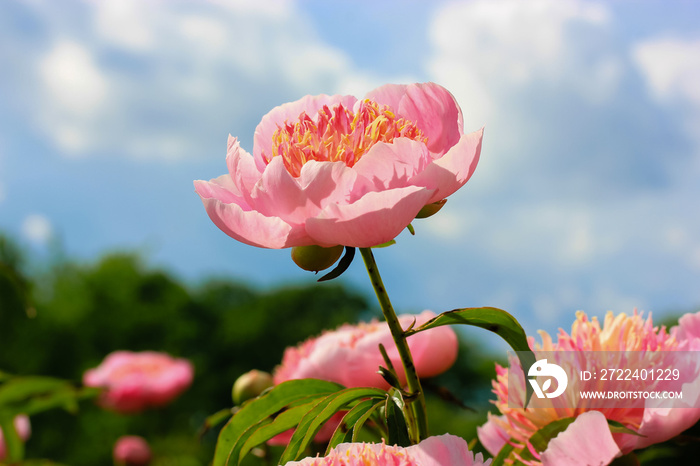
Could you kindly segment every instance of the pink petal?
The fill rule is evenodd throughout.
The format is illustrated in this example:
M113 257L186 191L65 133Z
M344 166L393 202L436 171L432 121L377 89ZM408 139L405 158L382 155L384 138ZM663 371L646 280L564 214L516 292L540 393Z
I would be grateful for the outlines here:
M257 181L261 178L262 174L260 170L256 167L255 162L250 154L241 148L237 139L229 135L228 146L226 161L230 177L235 187L234 193L238 194L238 196L244 197L248 203L250 199L250 193Z
M229 175L225 174L209 181L197 180L194 182L195 190L202 198L216 199L224 203L235 203L242 206L247 210L251 210L246 200L235 193L240 192Z
M359 247L370 247L385 243L395 238L415 217L418 212L432 195L433 191L424 188L411 186L404 188L394 189L381 192L370 192L352 204L344 205L329 204L316 218L309 218L306 223L306 230L317 245L328 246L341 245Z
M281 157L275 157L266 168L261 178L254 188L251 194L251 206L263 215L270 217L278 217L291 224L302 224L308 215L315 215L321 210L317 207L308 212L306 198L298 182L286 169Z
M483 134L483 128L481 130L462 136L458 143L451 148L446 154L426 167L426 169L412 180L412 184L426 187L430 189L436 189L428 203L436 202L445 198L452 194L460 188L467 182L474 172L479 159Z
M353 169L346 166L344 162L320 162L311 159L302 168L298 181L308 200L321 209L331 203L346 204L352 195L357 195L358 199L370 189L364 186L364 180L358 180L357 173Z
M267 217L257 211L244 209L242 205L233 203L227 204L215 199L202 197L202 201L210 218L219 229L236 240L253 246L278 249L299 245L310 245L315 243L304 232L303 227L290 225L278 217Z
M431 157L425 144L405 138L397 138L391 143L376 143L353 167L357 174L370 181L376 191L405 187L411 185L411 179L417 174L423 171L432 161Z
M501 427L495 419L507 422L505 416L495 416L489 413L487 422L483 426L477 427L477 433L479 440L486 450L494 456L496 456L509 439L509 435Z
M677 336L678 340L686 340L700 338L700 312L698 313L688 313L682 316L679 320L679 324L677 328Z
M416 123L428 139L427 145L431 152L438 155L446 153L448 149L457 143L463 131L462 123L463 119L461 111L452 94L443 87L433 83L419 83L415 84L403 85L388 84L380 87L368 93L367 97L381 104L389 105L398 115Z
M608 465L614 458L618 457L621 453L613 438L604 415L598 411L588 411L579 415L573 423L569 425L567 429L549 442L547 449L542 453L541 458L543 466L575 466L586 465L591 466Z
M253 153L257 167L260 171L264 170L266 164L262 157L264 153L268 158L272 156L272 138L276 130L286 122L292 123L298 121L300 114L305 113L315 120L317 112L325 105L331 107L339 103L347 108L352 109L357 99L352 96L347 96L333 95L335 96L322 95L312 96L308 95L296 101L283 104L274 108L264 116L256 128L254 136L254 148Z
M484 462L481 454L477 454L475 459L474 453L469 451L467 443L463 438L448 434L430 437L422 441L417 445L410 446L405 449L406 455L414 460L416 465L427 466L439 466L450 465L471 466L486 465L490 464L490 460Z

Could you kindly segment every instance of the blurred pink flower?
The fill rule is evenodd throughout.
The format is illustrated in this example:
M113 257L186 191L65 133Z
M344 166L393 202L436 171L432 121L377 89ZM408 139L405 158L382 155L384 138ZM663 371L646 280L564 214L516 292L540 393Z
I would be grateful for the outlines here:
M29 417L25 415L21 414L14 418L14 425L17 432L22 441L26 442L31 434L31 427ZM4 436L2 429L0 429L0 461L4 460L7 454L5 441Z
M377 373L379 366L386 366L377 345L383 344L401 382L405 384L405 376L398 353L387 324L375 320L368 323L360 323L356 325L345 324L335 330L326 332L315 338L310 338L296 347L290 347L285 350L282 364L275 369L273 375L275 385L287 380L306 378L316 378L336 382L347 387L369 387L388 388L388 383ZM458 343L455 332L447 325L415 334L408 339L418 377L433 377L449 369L454 363L457 357ZM431 311L424 311L417 315L404 314L398 317L403 328L407 328L414 322L417 327L435 316Z
M151 450L146 440L139 436L121 436L115 443L113 450L113 458L116 465L121 466L146 466L151 462L152 456Z
M379 344L383 344L401 382L405 383L405 376L399 355L387 324L376 320L368 323L360 323L356 325L345 324L335 330L326 332L315 338L310 338L296 347L290 347L285 350L282 363L273 372L274 383L278 384L288 380L307 378L315 378L335 382L348 387L369 387L388 388L388 383L378 374L378 367L386 365L378 348ZM451 367L457 358L458 344L455 332L447 325L413 335L408 340L418 377L430 377L438 375ZM343 413L338 413L326 423L315 437L315 441L320 443L328 441L343 417ZM430 310L417 315L404 314L398 317L403 328L407 328L414 322L417 327L436 316ZM294 431L290 430L275 437L267 442L272 445L286 445Z
M83 379L84 385L90 387L101 387L105 389L98 400L103 407L124 413L138 412L148 408L166 405L188 388L192 382L194 369L190 362L184 359L176 359L164 353L149 351L139 352L117 351L108 355L98 367L85 372Z
M641 400L635 404L629 400L621 400L610 407L589 407L583 400L578 403L572 400L579 390L599 389L605 382L591 380L574 390L568 390L560 397L547 400L551 407L523 409L509 406L509 398L521 407L525 397L525 381L518 363L509 369L516 370L522 377L515 377L509 387L508 368L496 366L497 379L492 383L500 416L490 415L485 425L477 429L480 441L489 452L495 455L507 442L516 447L506 463L511 465L514 460L521 460L516 453L518 449L528 448L538 460L524 463L549 465L578 464L565 461L566 455L575 452L576 446L566 447L563 442L573 441L585 432L595 433L607 446L596 452L602 458L614 453L625 454L637 449L668 440L695 424L700 418L700 407L692 393L685 393L687 387L696 386L699 380L696 367L682 372L693 381L684 384L684 379L672 382L676 391L682 387L687 399L674 400L674 407L654 407L654 399ZM560 363L566 370L570 370L571 352L594 351L602 357L609 352L630 352L625 354L644 354L646 358L671 358L674 351L700 350L700 334L697 330L698 315L687 315L682 318L680 326L667 331L665 327L654 327L650 316L645 319L637 311L632 315L607 313L602 326L597 318L589 319L585 313L578 311L570 335L560 328L556 343L545 331L539 331L543 343L537 344L531 339L531 346L537 358L538 351L561 353L568 363ZM534 451L528 440L538 430L556 420L570 417L577 418L541 455ZM642 435L622 434L611 434L606 421L604 430L600 419L615 420ZM601 416L581 416L592 412L600 412ZM609 464L601 459L590 464ZM609 441L613 441L617 447L612 447ZM592 444L587 436L586 443ZM568 380L574 380L571 373Z
M256 128L252 155L241 148L237 139L229 136L227 156L228 173L210 181L197 180L194 184L212 221L226 234L246 244L268 248L282 248L306 245L371 247L390 241L406 227L424 206L444 199L465 184L471 176L479 159L483 130L464 135L462 112L451 94L435 83L386 85L369 92L362 101L350 96L310 96L276 107L267 114Z
M384 444L349 443L337 445L326 457L306 458L300 461L287 462L285 466L363 466L367 465L380 466L444 466L448 465L471 466L489 465L491 460L484 461L480 453L475 456L469 449L465 440L456 436L445 434L445 435L429 437L418 444L404 448L396 446L388 446Z

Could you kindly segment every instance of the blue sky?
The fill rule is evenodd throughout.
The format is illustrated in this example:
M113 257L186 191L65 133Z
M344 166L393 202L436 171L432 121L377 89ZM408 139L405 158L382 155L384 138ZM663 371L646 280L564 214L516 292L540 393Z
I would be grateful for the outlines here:
M290 263L289 251L263 250L236 243L213 226L193 189L192 180L213 178L225 172L225 143L230 132L250 151L254 127L270 108L310 93L347 93L360 95L386 82L436 81L454 93L465 114L465 129L486 128L481 160L473 179L433 218L415 223L418 236L400 235L397 245L376 254L396 307L405 311L488 305L504 308L520 319L528 331L569 326L578 308L601 317L606 311L631 312L635 307L660 317L671 311L697 311L700 304L700 59L700 5L693 2L595 2L572 0L485 0L458 2L211 1L207 2L10 0L0 3L0 224L41 258L51 241L60 241L69 255L89 261L113 250L142 250L152 265L165 265L192 282L217 274L244 279L262 287L315 279ZM371 293L359 259L343 279Z

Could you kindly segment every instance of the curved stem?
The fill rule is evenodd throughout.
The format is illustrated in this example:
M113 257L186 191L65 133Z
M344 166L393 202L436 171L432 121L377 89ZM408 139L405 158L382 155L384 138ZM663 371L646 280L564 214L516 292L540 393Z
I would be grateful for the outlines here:
M410 412L408 418L416 421L409 433L414 444L428 437L426 408L425 399L415 367L405 334L397 317L385 288L372 252L371 248L360 248L361 253L370 279L386 321L389 327L403 366L407 381L408 393L405 403Z

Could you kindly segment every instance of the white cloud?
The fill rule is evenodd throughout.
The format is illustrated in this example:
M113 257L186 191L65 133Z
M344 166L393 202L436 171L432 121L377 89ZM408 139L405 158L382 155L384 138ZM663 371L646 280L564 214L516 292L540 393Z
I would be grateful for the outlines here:
M635 45L632 50L632 56L640 70L654 96L658 99L665 102L672 101L681 102L689 99L694 105L700 106L700 39L692 40L683 40L676 38L663 37L646 40Z
M250 122L260 117L260 102L269 102L270 108L284 101L298 98L307 93L333 93L382 80L372 74L355 70L347 53L321 42L307 18L289 1L262 2L250 1L192 3L141 2L130 0L88 1L68 19L41 9L36 10L50 26L50 48L37 66L44 89L39 126L66 155L102 153L154 158L179 158L206 153L202 147L216 147L215 136L224 141L227 134L249 129Z
M21 225L21 231L24 238L33 243L39 245L44 245L50 240L53 234L53 229L50 221L46 216L39 214L33 214L26 216Z
M93 116L98 108L103 104L108 91L107 81L98 67L90 51L80 43L67 39L57 39L46 55L39 61L39 71L49 97L57 107L69 116L89 117Z
M91 51L80 43L70 39L58 38L47 53L39 61L37 68L40 79L44 87L40 118L43 127L53 138L57 145L69 155L79 154L88 149L95 140L95 130L94 125L107 105L107 97L110 93L110 87L107 79L99 68Z
M597 93L606 92L615 85L619 72L619 67L614 57L609 56L590 61L571 53L573 41L568 35L570 25L578 23L603 31L609 21L609 13L604 6L594 3L585 3L572 0L543 0L528 2L513 0L479 0L471 2L458 2L447 4L438 11L430 26L430 38L436 49L436 54L429 64L430 71L439 82L445 85L480 118L491 119L500 107L496 100L510 89L523 87L537 80L555 84L565 80L574 81L581 92L591 93L595 88ZM474 117L471 112L466 116L473 125L479 126L479 122L471 121ZM586 74L586 80L579 77L582 72Z

